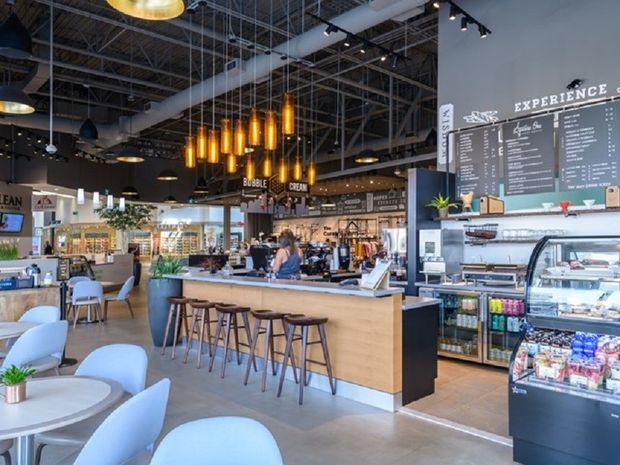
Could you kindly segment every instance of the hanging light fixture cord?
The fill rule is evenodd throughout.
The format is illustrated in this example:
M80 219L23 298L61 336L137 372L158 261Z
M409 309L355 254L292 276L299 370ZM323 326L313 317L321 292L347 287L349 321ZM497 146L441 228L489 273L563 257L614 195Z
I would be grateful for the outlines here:
M53 70L54 66L54 0L50 1L50 93L49 104L50 108L49 119L49 144L53 144L53 96L54 74Z

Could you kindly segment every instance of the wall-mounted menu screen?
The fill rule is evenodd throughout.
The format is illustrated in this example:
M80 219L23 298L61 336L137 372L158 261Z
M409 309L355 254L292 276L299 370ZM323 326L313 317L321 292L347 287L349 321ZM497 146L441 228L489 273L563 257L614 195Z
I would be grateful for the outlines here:
M503 142L504 172L504 195L518 195L551 192L555 190L554 134L553 115L545 115L538 117L530 118L503 124L502 128Z
M458 133L455 138L456 147L457 195L473 192L476 197L484 195L499 195L500 160L499 145L499 129L496 125L484 128L475 129Z
M560 145L559 151L560 191L570 191L588 188L600 188L619 183L620 153L620 103L615 101L604 104L581 108L565 112L559 114Z

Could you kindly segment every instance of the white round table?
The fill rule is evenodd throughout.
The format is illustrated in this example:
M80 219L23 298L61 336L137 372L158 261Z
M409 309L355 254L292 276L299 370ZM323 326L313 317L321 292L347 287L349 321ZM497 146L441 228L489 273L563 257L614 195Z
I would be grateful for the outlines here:
M17 338L22 334L33 327L37 326L37 323L27 322L0 322L0 340Z
M0 440L6 439L17 438L17 465L32 465L34 461L34 435L40 433L76 423L93 416L110 407L122 397L123 389L119 383L109 380L72 376L53 377L32 379L27 384L27 400L17 404L7 404L0 399Z

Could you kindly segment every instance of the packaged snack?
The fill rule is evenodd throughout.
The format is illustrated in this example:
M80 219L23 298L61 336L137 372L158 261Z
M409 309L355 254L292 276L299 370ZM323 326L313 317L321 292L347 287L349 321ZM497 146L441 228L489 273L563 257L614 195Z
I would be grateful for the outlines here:
M593 390L597 390L601 385L603 381L604 375L604 367L597 358L590 358L585 364L583 369L583 373L587 380L587 388Z
M523 374L527 368L528 360L528 348L521 345L515 357L513 365L513 379L519 379Z

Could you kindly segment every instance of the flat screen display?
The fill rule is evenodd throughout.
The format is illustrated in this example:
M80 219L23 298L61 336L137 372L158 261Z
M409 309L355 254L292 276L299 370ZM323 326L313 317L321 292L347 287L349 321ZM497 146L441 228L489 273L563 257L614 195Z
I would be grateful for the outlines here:
M23 225L24 215L19 213L0 213L0 233L21 233Z

